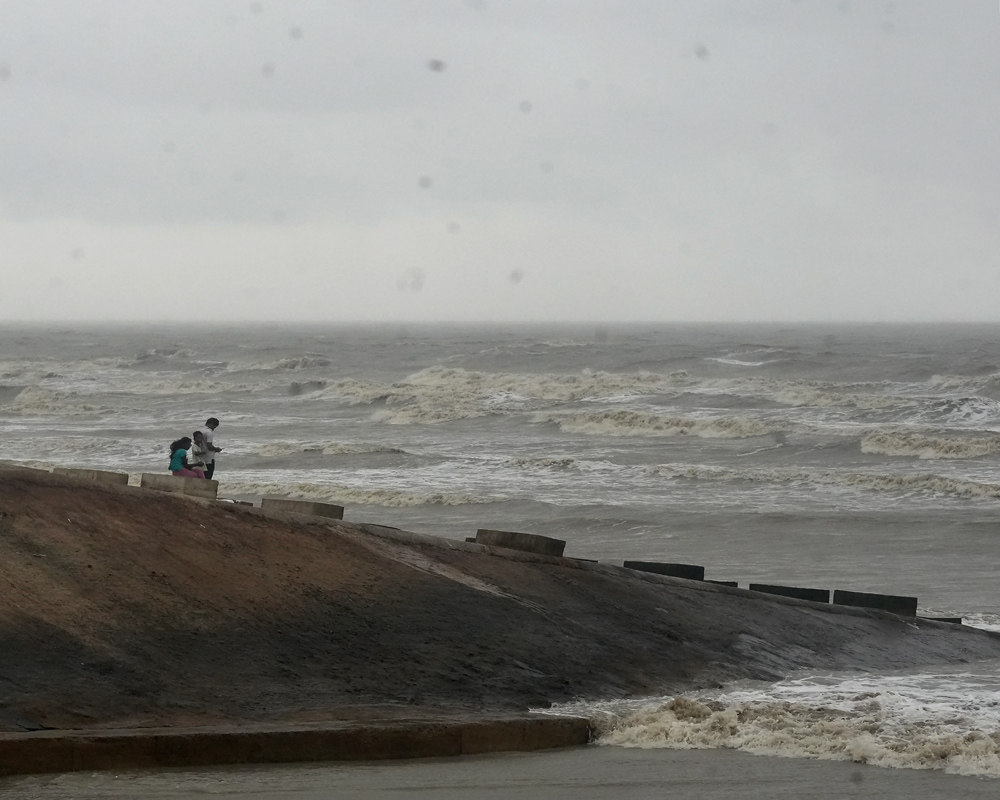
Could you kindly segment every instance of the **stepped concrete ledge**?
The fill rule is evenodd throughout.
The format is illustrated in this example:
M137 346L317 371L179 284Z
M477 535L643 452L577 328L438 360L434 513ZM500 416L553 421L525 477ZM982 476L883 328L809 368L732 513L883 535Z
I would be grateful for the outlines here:
M343 520L344 507L328 503L298 500L282 497L267 496L262 498L261 507L263 512L291 513L322 517L339 520Z
M687 580L704 581L705 568L703 566L677 563L638 561L623 561L623 566L628 569L687 579Z
M58 467L53 470L54 474L61 475L82 480L88 480L111 484L124 485L128 485L129 475L125 473L92 469L83 469Z
M217 499L218 482L214 480L150 473L142 473L140 480L140 487L205 499L213 500Z
M557 557L562 557L566 545L566 541L544 536L515 532L484 529L478 529L475 539L476 543L490 546L501 547Z
M827 604L830 602L830 590L765 584L749 583L749 590L770 594L778 595Z
M264 725L88 731L47 731L0 735L0 775L106 770L317 761L362 761L430 757L448 757L496 752L528 751L586 745L591 737L590 721L582 717L525 714L515 716L430 718L368 722L346 721L305 725Z
M902 616L915 617L917 612L918 598L914 597L889 595L873 593L858 592L843 590L834 590L833 604L878 609Z
M7 462L9 463L0 463L0 470L19 471L36 474L41 474L50 475L53 473L49 470L18 465Z

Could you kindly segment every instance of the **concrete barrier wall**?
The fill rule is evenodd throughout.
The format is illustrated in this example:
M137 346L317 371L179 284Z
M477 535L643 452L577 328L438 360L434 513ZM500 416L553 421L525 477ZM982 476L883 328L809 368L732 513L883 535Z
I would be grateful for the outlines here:
M344 509L342 506L327 503L296 500L280 497L263 497L261 504L261 509L266 512L294 513L343 520Z
M830 591L828 590L806 588L777 585L760 584L750 583L749 590L823 603L830 603Z
M281 728L246 727L168 730L147 730L0 734L0 775L79 771L312 761L380 760L387 759L454 756L507 751L526 751L583 745L590 739L590 722L582 717L526 716L477 720L473 718L433 721L349 723Z
M491 546L501 547L557 557L563 556L566 542L555 538L523 533L485 529L479 529L474 540L476 543Z
M898 596L840 590L835 590L833 598L833 604L878 609L904 616L916 616L918 600L916 597Z
M140 480L140 487L213 500L217 498L218 482L214 480L186 477L181 477L168 474L158 474L142 473Z
M686 564L662 562L632 561L626 561L622 563L625 568L692 580L704 581L705 568L702 566Z
M88 469L81 469L57 467L53 470L54 474L60 475L83 480L90 480L105 483L121 485L128 485L129 475L125 473Z

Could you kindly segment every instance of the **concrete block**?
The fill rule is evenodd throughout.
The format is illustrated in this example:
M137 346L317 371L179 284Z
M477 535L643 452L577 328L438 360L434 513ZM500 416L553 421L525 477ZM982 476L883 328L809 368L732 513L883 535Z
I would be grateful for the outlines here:
M501 547L551 556L562 557L566 542L558 539L530 534L484 529L478 529L474 542L485 545Z
M963 617L918 617L918 619L942 622L954 624L963 624Z
M917 597L897 596L841 590L834 590L833 604L879 609L903 616L916 616L917 606Z
M738 581L730 581L710 580L706 579L705 582L729 587L738 588Z
M279 497L263 497L261 505L262 510L271 512L294 513L342 520L344 511L343 506L319 502L295 500Z
M88 469L81 469L57 467L53 470L54 474L63 475L67 477L83 480L87 480L120 485L127 485L130 476L126 473Z
M171 475L143 473L140 479L140 487L213 500L217 498L218 482L214 480L186 477L182 477Z
M12 464L0 464L0 470L11 471L16 471L30 473L51 475L52 473L50 470L16 465Z
M830 603L830 591L826 590L796 587L776 585L749 583L749 590L765 593L789 597L823 603Z
M624 561L625 568L699 581L704 580L705 568L702 566L676 563L637 561Z

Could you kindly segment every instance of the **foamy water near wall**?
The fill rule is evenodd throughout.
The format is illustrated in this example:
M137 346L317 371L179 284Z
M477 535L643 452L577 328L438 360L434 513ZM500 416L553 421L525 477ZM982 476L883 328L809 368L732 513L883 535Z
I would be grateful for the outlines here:
M990 662L971 668L890 675L812 675L770 684L629 702L561 705L551 711L585 714L594 720L600 746L685 749L735 749L759 755L855 761L888 768L937 769L959 774L1000 778L1000 664Z

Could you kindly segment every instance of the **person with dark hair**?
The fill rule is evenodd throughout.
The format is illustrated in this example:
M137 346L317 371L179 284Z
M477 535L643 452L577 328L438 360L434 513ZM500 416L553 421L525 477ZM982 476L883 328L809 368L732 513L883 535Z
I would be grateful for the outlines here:
M189 437L183 437L171 443L170 447L171 455L169 469L174 476L204 478L206 474L201 470L193 469L187 460L188 450L192 445L192 439Z
M205 461L206 465L205 474L205 478L212 479L215 469L215 460L216 454L222 451L222 448L215 446L213 440L213 435L215 430L219 425L219 420L211 416L206 422L204 426L198 429L204 438L205 448Z

